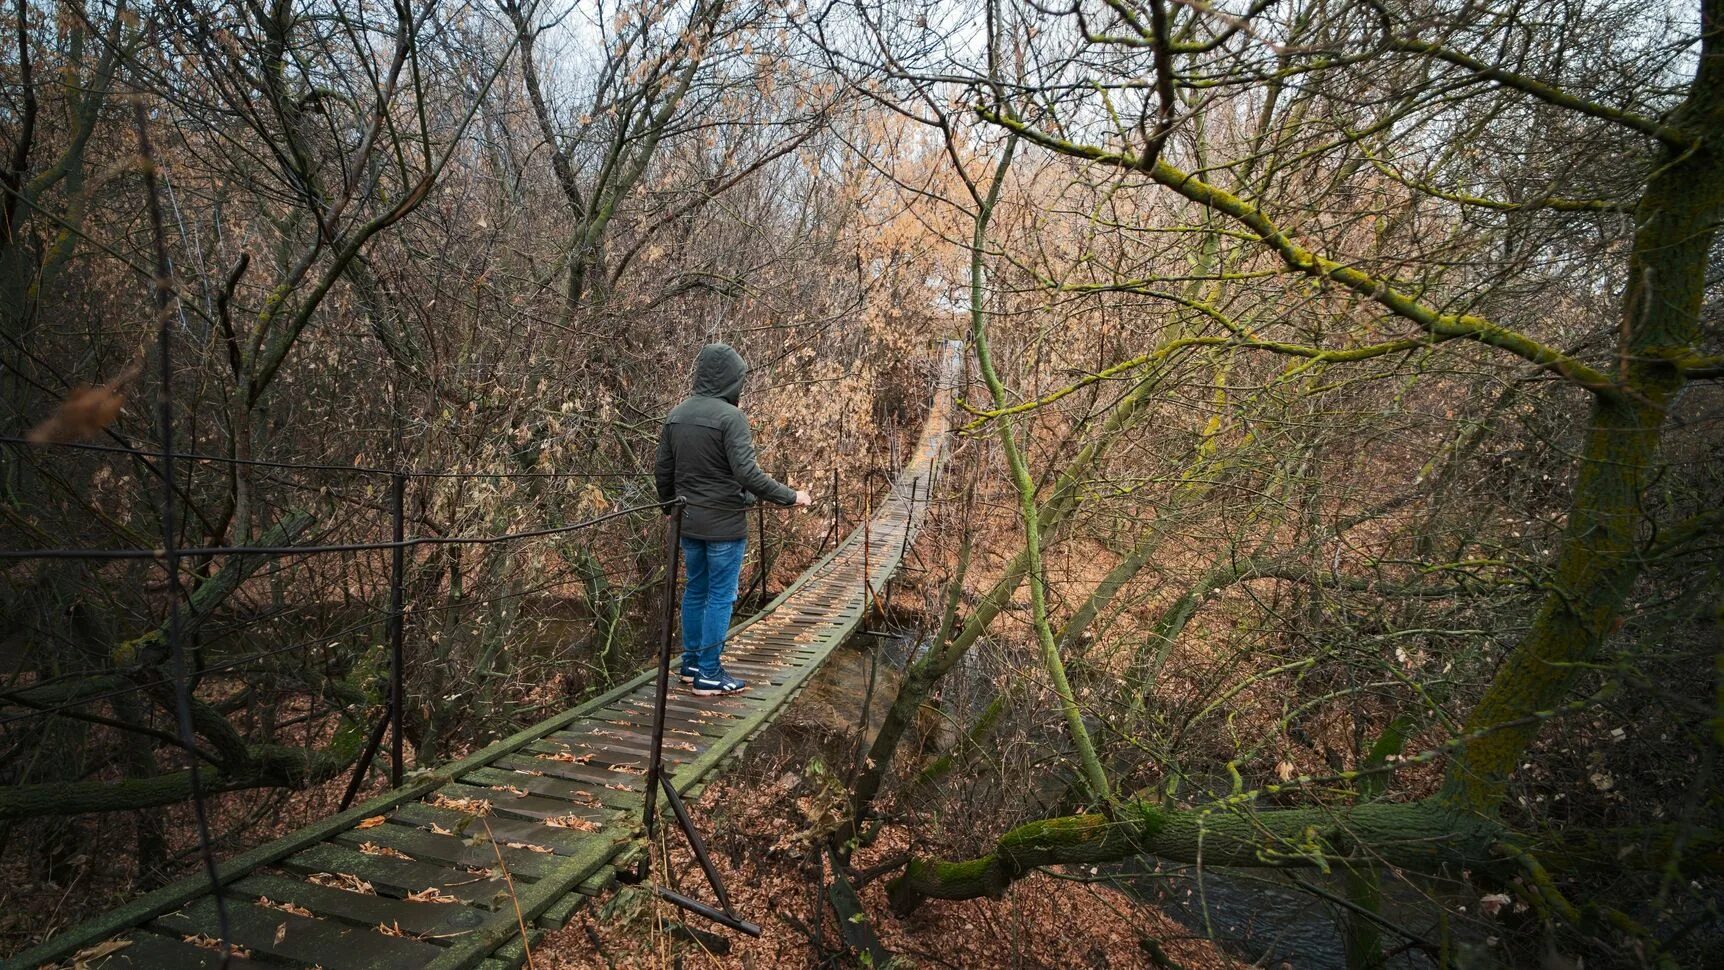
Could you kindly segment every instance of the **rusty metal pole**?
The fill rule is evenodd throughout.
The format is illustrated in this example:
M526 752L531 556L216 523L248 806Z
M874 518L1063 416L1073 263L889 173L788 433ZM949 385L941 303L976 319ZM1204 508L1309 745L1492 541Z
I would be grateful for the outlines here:
M871 606L874 595L871 582L871 526L872 506L868 479L866 475L862 479L864 483L863 494L863 558L862 584L863 590L863 613L865 618Z
M661 606L662 618L657 686L648 769L645 778L645 801L643 823L649 846L649 851L642 854L642 869L640 874L643 878L650 851L650 842L654 833L658 789L662 772L662 753L676 616L676 592L680 566L680 544L684 506L680 501L673 507L666 532L666 575Z
M908 513L906 519L903 542L901 547L899 561L901 565L907 554L911 534L915 519L917 494L920 480L919 474L912 481L909 499Z
M770 558L767 542L765 510L764 504L757 503L757 520L759 545L760 593L760 602L764 603L770 597L769 586Z
M390 607L388 626L391 649L390 706L389 717L392 729L391 746L391 787L400 787L403 776L403 725L404 691L403 662L403 623L405 530L404 515L406 476L397 470L392 477L393 548L392 553Z

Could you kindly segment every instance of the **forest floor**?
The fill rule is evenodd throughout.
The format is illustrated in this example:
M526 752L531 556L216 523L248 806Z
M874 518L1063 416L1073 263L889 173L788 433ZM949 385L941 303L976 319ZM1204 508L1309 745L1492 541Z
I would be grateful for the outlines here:
M729 952L721 953L675 929L685 914L638 887L614 889L534 949L536 970L552 968L767 967L861 966L859 954L845 954L837 915L824 899L822 869L817 851L844 806L844 780L833 775L852 757L868 665L865 652L838 652L795 705L689 807L739 913L762 926L762 936L754 940L689 916L690 925L726 939ZM1041 873L1022 880L1002 899L928 903L907 919L892 917L886 898L887 873L860 888L862 907L883 948L911 967L1155 967L1151 952L1158 947L1169 963L1194 970L1243 966L1157 908L1109 885ZM909 851L940 853L941 845L900 825L886 825L875 842L856 851L851 864L862 873ZM713 898L680 832L673 827L665 841L677 885L687 896ZM870 723L877 725L891 694L891 671L881 663ZM662 855L655 850L653 880L668 879Z

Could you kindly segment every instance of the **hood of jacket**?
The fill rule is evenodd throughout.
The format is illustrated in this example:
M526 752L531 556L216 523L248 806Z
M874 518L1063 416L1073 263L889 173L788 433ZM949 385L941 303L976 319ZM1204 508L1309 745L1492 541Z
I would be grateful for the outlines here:
M737 405L748 367L736 350L724 343L715 343L704 346L698 355L695 367L692 391L693 395L720 398L733 405Z

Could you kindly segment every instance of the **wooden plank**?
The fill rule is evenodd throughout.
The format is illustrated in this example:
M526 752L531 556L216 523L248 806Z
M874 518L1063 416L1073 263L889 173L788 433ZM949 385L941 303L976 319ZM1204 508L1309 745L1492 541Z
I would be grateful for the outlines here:
M518 930L514 938L498 947L492 954L478 965L478 970L514 970L524 964L528 948L537 944L544 935L543 929L530 925L527 930L527 939L523 941Z
M634 767L644 772L649 762L649 754L644 752L608 750L594 751L592 760L586 764L562 761L541 757L514 755L499 760L498 769L522 772L537 772L540 776L575 782L578 788L602 787L610 782L588 781L588 773L596 769L608 773L612 767ZM674 757L667 740L664 762L673 766L691 761L695 753L676 751ZM537 776L528 773L529 778Z
M507 756L496 763L500 766L511 760L528 761L548 760L564 764L587 764L595 766L644 764L651 751L650 728L612 723L603 725L604 734L562 732L547 739L552 743L562 745L561 749L548 752L531 750ZM665 759L673 761L688 760L686 748L666 747L662 753ZM578 762L557 758L556 754L567 754L584 759ZM667 740L673 736L666 731Z
M626 843L626 838L611 842L595 839L586 854L572 858L553 876L520 888L516 901L521 917L531 922L579 884L613 859ZM427 966L427 970L461 970L488 956L492 950L518 933L515 911L494 914L493 920L458 940Z
M116 938L115 943L126 943L108 956L92 958L79 965L94 970L218 970L222 961L218 951L182 942L183 933L165 936L142 930L131 930ZM227 966L233 970L247 970L260 966L255 961L231 955ZM26 970L36 965L17 962L5 965Z
M722 725L708 721L666 716L667 737L679 736L685 739L703 743L686 732L693 732L701 738L721 738L726 731ZM609 722L624 727L651 730L653 715L649 710L644 712L631 708L627 710L608 712Z
M415 970L442 952L434 945L409 938L388 936L373 929L264 908L245 900L229 899L226 906L230 941L251 951L255 957L261 955L325 966L337 965L370 970ZM216 899L206 896L188 904L181 910L159 917L152 926L174 932L216 935L218 917Z
M575 830L545 825L535 820L531 821L504 817L494 813L486 819L494 836L502 842L517 842L549 848L557 855L575 855L587 839L583 834ZM469 817L463 813L421 802L402 807L392 818L398 822L423 826L436 824L450 831L461 832L463 820ZM595 807L581 817L602 822L610 813Z
M217 880L222 885L320 842L370 816L382 814L403 803L416 800L475 765L484 764L606 706L653 680L655 670L644 672L591 699L499 741L417 780L239 855L218 867ZM209 878L201 872L146 894L125 905L69 929L50 940L12 958L18 966L30 967L60 961L69 955L180 906L210 890Z
M256 873L234 883L231 888L234 894L253 898L262 897L278 903L292 903L326 918L367 926L396 925L408 933L431 938L453 938L484 922L491 915L489 911L458 903L415 902L397 898L352 892L308 882L296 876L272 873Z
M608 886L615 884L615 870L607 865L551 906L536 919L536 925L546 929L554 930L565 927L576 913L591 904L592 896L598 893L588 894L584 887L604 883Z
M577 790L591 790L591 794L600 794L595 785L610 791L639 791L643 786L643 775L618 772L581 765L569 764L567 769L577 777L567 778L546 776L536 777L512 771L484 768L469 773L465 781L468 785L509 785L533 794L575 802L582 799L572 793ZM492 791L491 800L499 802L509 797L509 793Z
M499 799L499 793L491 789L452 783L440 791L454 798L479 798L491 801L493 806L492 817L503 816L536 821L546 818L572 814L605 826L612 825L619 812L638 812L640 803L638 794L599 788L578 790L586 791L599 800L597 805L585 801L534 795L518 798L512 796ZM572 788L567 794L574 797L577 790Z
M651 727L630 722L614 721L603 723L605 734L599 735L574 729L549 736L546 740L526 748L511 757L553 756L564 753L577 753L574 749L579 746L594 746L601 742L604 747L635 753L651 753ZM674 757L676 752L686 749L676 748L665 751L666 757ZM673 735L666 724L666 737L691 737L687 734Z
M721 708L697 703L700 699L687 696L679 698L674 696L666 705L666 723L679 721L711 724L726 729L728 724L747 716L749 709L741 706ZM633 709L637 718L643 714L649 718L653 716L653 709L649 701L646 705L628 704L622 709Z
M379 893L392 896L400 896L433 888L471 904L494 910L507 905L508 887L503 879L422 862L369 855L332 843L324 843L298 853L286 860L285 867L300 873L350 874L371 883Z
M724 715L735 717L746 717L761 704L759 698L748 693L720 697L714 696L703 697L694 695L685 687L680 687L667 697L667 709L694 716L710 717ZM652 695L639 695L649 706L656 703Z
M552 866L548 853L509 848L500 840L493 846L484 824L476 824L468 827L461 837L441 835L406 825L387 824L363 830L351 830L338 834L333 841L357 848L367 845L390 849L403 853L418 861L464 869L471 868L487 869L498 865L498 856L514 878L541 878Z

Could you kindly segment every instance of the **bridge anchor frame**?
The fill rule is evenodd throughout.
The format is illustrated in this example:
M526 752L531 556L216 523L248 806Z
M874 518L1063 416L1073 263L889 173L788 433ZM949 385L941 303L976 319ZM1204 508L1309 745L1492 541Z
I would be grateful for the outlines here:
M674 785L663 769L662 754L675 628L677 580L680 570L680 544L684 504L680 499L672 508L667 529L666 560L668 567L664 589L659 664L649 764L645 781L643 824L646 851L642 852L634 870L618 872L618 881L628 884L644 884L650 875L652 842L657 823L657 795L661 789L719 904L718 908L658 885L650 887L658 896L679 907L734 930L756 937L762 934L761 926L741 918L731 903L721 875L713 864L704 841Z

